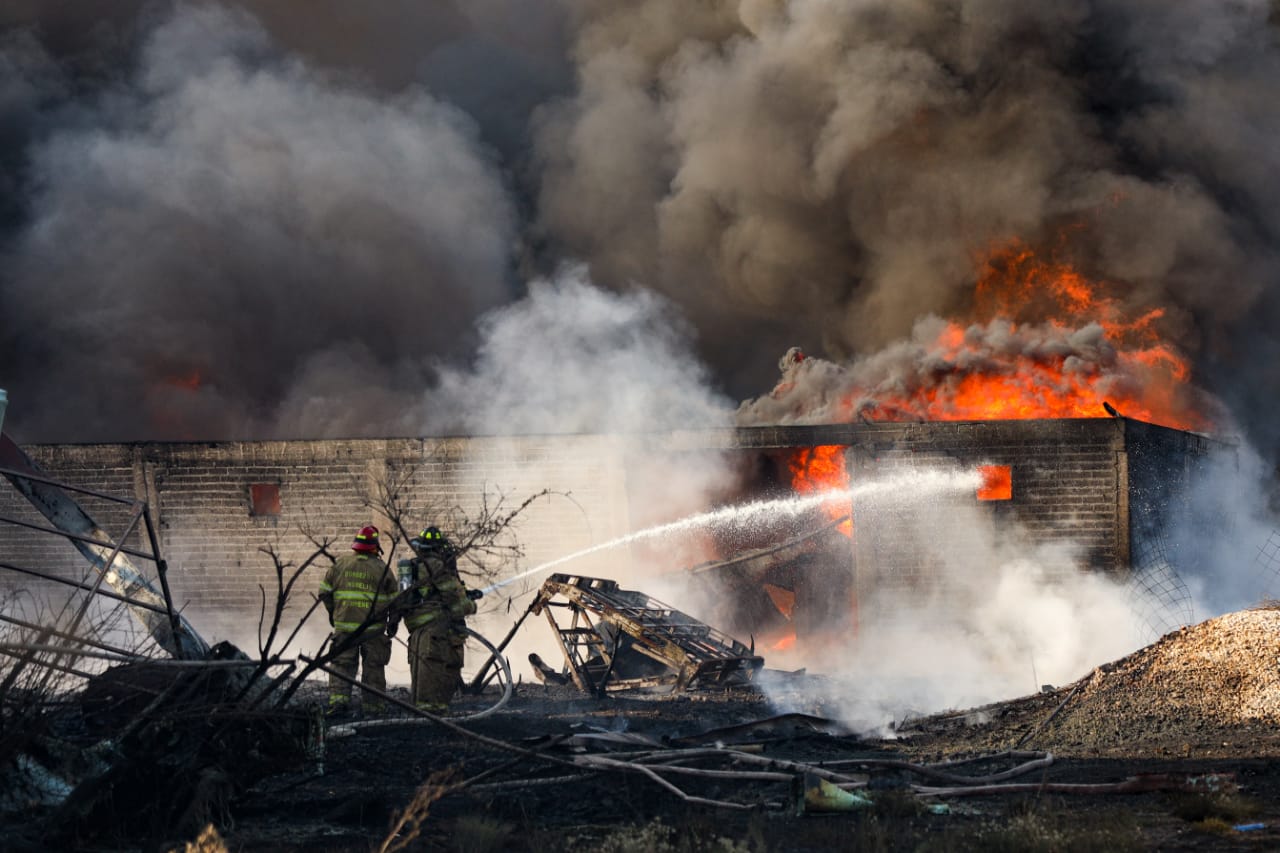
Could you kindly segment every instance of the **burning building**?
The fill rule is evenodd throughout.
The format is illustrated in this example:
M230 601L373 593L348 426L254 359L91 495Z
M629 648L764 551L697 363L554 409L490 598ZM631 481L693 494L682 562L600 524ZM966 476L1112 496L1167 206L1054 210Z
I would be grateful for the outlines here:
M857 424L744 429L700 437L703 448L670 448L676 454L703 452L708 444L736 458L745 477L739 499L829 490L841 496L810 513L745 534L736 529L716 542L717 558L692 567L691 572L734 603L726 615L728 629L761 638L767 647L786 648L799 637L857 630L859 605L887 592L925 598L947 593L947 558L965 550L980 533L975 524L1017 533L1019 542L1030 548L1060 546L1062 574L1082 567L1120 578L1150 570L1164 572L1170 583L1203 556L1190 543L1227 522L1215 498L1198 499L1215 471L1233 464L1234 446L1202 435L1119 417L1094 418ZM950 471L973 474L971 487L922 498L911 489L860 489L856 486L890 482L905 472ZM1186 589L1158 591L1182 608Z
M1015 534L1026 548L1056 549L1057 571L1150 572L1171 587L1162 596L1189 602L1179 571L1199 558L1186 533L1222 524L1196 497L1201 484L1232 447L1205 434L1221 421L1218 403L1191 382L1191 364L1167 338L1164 311L1132 305L1121 283L1082 275L1067 249L1035 250L1017 239L990 244L978 259L971 305L951 318L924 316L909 339L841 364L789 350L779 364L783 375L770 393L739 405L734 427L698 427L707 410L692 373L660 369L639 399L678 400L688 422L649 431L492 435L451 438L156 443L33 448L38 463L71 482L99 482L108 474L158 512L166 550L188 572L193 603L216 610L252 609L270 578L245 562L268 539L304 551L319 532L348 528L377 503L370 497L395 479L415 506L465 506L485 501L488 488L576 497L532 511L520 532L530 564L555 563L579 551L590 554L613 540L628 541L629 553L600 552L575 570L638 581L687 571L712 594L713 621L775 649L827 635L856 635L862 612L889 591L924 598L950 595L954 571L946 557L978 552L976 540ZM578 375L579 393L548 394L542 418L529 421L522 402L545 375L558 382L591 359L561 359L531 375L524 317L505 317L518 334L495 320L477 376L493 381L444 383L455 391L476 386L493 415L549 428L571 421L564 401L584 399L606 409L614 372L633 378L637 362L652 366L650 350L640 345L637 360L615 360L612 346L586 347L606 367ZM637 534L711 507L731 507L761 500L780 502L766 524L710 526L655 540ZM682 504L672 473L697 468L711 459L734 474ZM894 483L915 471L971 477L969 486L926 495ZM590 305L612 318L612 306L581 284L554 293L536 291L532 299ZM782 511L790 497L827 495L801 512ZM625 415L638 411L629 391L614 402ZM516 365L495 356L516 353Z
M595 436L286 442L173 443L29 447L32 458L57 477L145 500L155 514L178 602L219 622L226 614L256 612L260 586L272 587L271 566L247 558L269 540L285 553L310 547L302 531L343 531L367 512L367 493L391 470L421 469L412 486L419 501L478 501L486 484L522 469L527 482L502 481L507 488L560 490L576 497L535 507L521 530L533 565L628 534L650 522L632 489L652 469L671 470L712 454L730 462L739 473L734 491L721 496L726 504L791 498L833 489L839 497L765 524L706 529L702 563L682 562L662 538L635 544L630 558L644 568L628 575L639 587L686 569L722 603L714 621L739 638L754 637L766 647L835 631L856 633L860 608L884 590L909 590L927 596L947 586L940 554L964 549L973 524L959 512L972 509L993 524L1015 524L1031 544L1071 543L1073 563L1117 574L1159 558L1176 571L1185 552L1169 533L1217 522L1194 500L1198 481L1231 447L1202 435L1120 417L917 423L871 423L702 430L647 436L644 454L612 438ZM888 481L905 471L948 470L972 476L970 486L921 500L893 489L860 491L858 485ZM79 565L74 556L42 547L23 526L0 526L4 553L55 574ZM605 576L618 576L622 557L610 550L572 565ZM21 519L31 514L16 491L0 493L0 516Z

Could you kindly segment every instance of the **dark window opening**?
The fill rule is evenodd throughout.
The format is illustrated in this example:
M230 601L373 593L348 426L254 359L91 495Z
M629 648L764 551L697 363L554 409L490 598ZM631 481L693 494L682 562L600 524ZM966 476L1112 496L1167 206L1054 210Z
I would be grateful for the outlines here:
M281 504L278 484L251 484L249 488L250 504L250 515L256 517L278 517L281 513Z

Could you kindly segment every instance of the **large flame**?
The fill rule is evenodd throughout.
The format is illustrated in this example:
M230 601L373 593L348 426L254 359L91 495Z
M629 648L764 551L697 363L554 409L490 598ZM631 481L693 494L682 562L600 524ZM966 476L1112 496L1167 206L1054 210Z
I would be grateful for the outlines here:
M784 376L768 396L744 404L739 411L740 423L971 420L1107 417L1110 413L1181 429L1210 430L1218 404L1192 384L1187 358L1161 335L1170 322L1162 308L1133 308L1132 297L1114 282L1089 280L1067 261L1042 259L1023 242L1013 241L993 248L979 260L971 311L963 318L922 317L911 336L844 366L806 357L795 347L780 362Z
M793 488L800 495L814 494L826 491L847 491L849 487L849 478L844 455L846 447L831 445L800 448L794 452L788 462ZM832 520L844 518L838 529L847 536L853 536L853 525L850 516L850 505L848 500L837 497L824 504L823 510Z
M929 420L964 420L1105 417L1104 401L1125 416L1182 429L1205 429L1208 419L1194 408L1193 395L1186 393L1191 372L1187 360L1160 337L1158 328L1164 309L1146 309L1131 315L1122 301L1107 292L1112 286L1088 280L1067 263L1040 260L1026 244L1014 241L991 252L983 264L975 290L975 316L968 326L953 320L944 324L929 348L935 382L922 384L904 395L877 393L875 406L863 407L861 413L874 419L895 420L908 413Z

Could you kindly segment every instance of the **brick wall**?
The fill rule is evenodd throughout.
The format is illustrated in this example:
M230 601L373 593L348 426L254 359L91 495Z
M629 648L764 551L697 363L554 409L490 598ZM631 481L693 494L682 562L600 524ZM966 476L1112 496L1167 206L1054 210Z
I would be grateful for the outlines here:
M1064 573L1077 560L1097 569L1116 570L1126 557L1122 511L1124 441L1119 420L1075 420L877 425L864 428L849 453L853 482L870 482L923 466L971 473L986 465L1008 468L1011 490L1008 500L979 501L976 491L921 497L896 488L855 500L854 515L857 531L855 551L856 587L860 598L900 590L925 595L951 595L973 590L965 575L984 577L988 568L980 562L1010 557L997 549L1013 541L1007 525L997 534L996 525L1014 521L1019 531L1016 548L1025 556L1036 550L1038 562L1052 572L1055 559ZM1071 547L1047 548L1069 542Z

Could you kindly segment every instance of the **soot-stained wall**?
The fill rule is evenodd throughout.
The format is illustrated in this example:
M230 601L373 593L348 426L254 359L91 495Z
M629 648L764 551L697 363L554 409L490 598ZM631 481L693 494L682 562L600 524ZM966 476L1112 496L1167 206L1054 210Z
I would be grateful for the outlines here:
M926 467L968 472L990 466L1008 471L1008 498L982 501L976 491L923 498L910 490L892 488L853 498L852 510L856 529L852 548L856 598L887 588L936 589L940 571L958 553L977 550L976 539L990 532L986 525L974 525L974 513L957 511L978 506L980 520L1016 524L1020 544L1033 547L1063 545L1039 551L1042 560L1060 558L1062 570L1079 565L1100 571L1121 572L1135 564L1152 542L1166 543L1171 564L1191 555L1182 538L1195 539L1195 531L1222 520L1212 517L1212 503L1195 500L1214 467L1235 458L1232 445L1200 435L1121 418L914 423L866 423L810 427L771 427L674 436L665 449L689 452L714 448L736 459L739 470L768 469L777 454L822 445L843 446L851 487L891 481L896 473ZM759 477L771 489L777 477Z
M257 611L261 586L274 590L274 568L260 548L270 545L295 565L315 549L307 534L334 537L342 549L357 526L386 521L364 505L380 484L410 469L408 496L416 507L460 505L474 512L485 494L515 502L546 488L557 493L531 505L516 529L530 566L553 560L659 520L651 505L639 506L635 484L671 467L653 461L715 457L749 470L752 457L823 445L843 446L852 485L873 482L909 467L938 466L966 471L982 465L1007 466L1012 479L1009 499L981 503L989 517L1015 519L1031 543L1073 542L1073 553L1094 569L1116 571L1130 565L1133 540L1189 520L1201 523L1188 498L1211 455L1229 447L1196 435L1121 419L1063 420L851 425L684 431L645 437L566 436L38 446L25 448L41 468L67 483L148 502L169 564L175 601L198 616ZM974 493L927 501L893 490L854 500L855 533L851 570L858 598L879 587L927 587L936 576L943 552L963 549L972 531L953 525L955 505L979 503ZM85 563L68 544L20 527L0 524L0 563L28 566L69 578L85 575ZM130 508L81 495L82 505L110 532L122 530ZM0 516L44 523L16 491L0 483ZM617 554L606 552L574 563L568 570L614 577ZM41 582L10 572L0 572L0 581L8 590L41 588ZM322 570L314 568L301 584L312 590Z
M175 601L205 627L225 616L240 621L259 610L263 586L270 602L276 583L274 564L261 548L272 546L285 561L297 566L316 549L311 536L335 539L334 554L345 553L354 531L367 522L388 528L387 519L366 505L379 487L409 473L405 497L415 508L461 506L474 515L484 500L510 508L546 488L558 493L537 499L513 526L530 564L552 559L621 534L627 523L618 453L609 437L554 437L421 439L31 446L24 448L40 468L65 483L147 502L156 525ZM0 562L74 579L85 576L87 564L64 540L14 525L0 524ZM125 528L130 508L78 493L72 496L113 536ZM0 516L48 525L8 483L0 482ZM16 572L0 571L0 583L9 595L53 589L53 585ZM255 514L253 486L278 500L278 514ZM308 593L315 589L326 565L307 570L298 588ZM440 521L423 515L408 520L414 526ZM127 544L145 549L145 540L133 535ZM277 509L271 500L258 503L257 511ZM588 560L578 570L606 570ZM153 565L138 563L153 578Z

